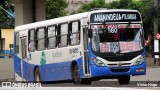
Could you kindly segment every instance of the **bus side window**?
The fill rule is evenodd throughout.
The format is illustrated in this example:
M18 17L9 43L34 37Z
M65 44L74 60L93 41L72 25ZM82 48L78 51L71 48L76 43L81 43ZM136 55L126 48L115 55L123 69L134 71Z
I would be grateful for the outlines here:
M59 31L60 29L59 34L59 41L58 39L59 43L59 47L66 47L68 44L68 23L64 24L61 24L59 27Z
M15 50L18 55L19 52L19 33L16 33L16 49Z
M46 49L45 48L45 28L38 28L37 31L37 45L36 43L37 47L36 48L38 51Z
M57 27L55 26L49 26L47 30L48 30L47 36L49 37L47 38L48 40L47 39L48 43L47 45L48 49L52 49L56 48L57 44L57 37L56 36L57 32L56 34L57 29L56 31Z
M28 50L32 52L36 51L35 50L35 30L33 29L31 30L29 30L29 38L28 36L29 40L27 41L29 41Z
M74 46L72 45L78 45L80 42L80 22L78 21L74 22L71 23L70 36L70 45Z

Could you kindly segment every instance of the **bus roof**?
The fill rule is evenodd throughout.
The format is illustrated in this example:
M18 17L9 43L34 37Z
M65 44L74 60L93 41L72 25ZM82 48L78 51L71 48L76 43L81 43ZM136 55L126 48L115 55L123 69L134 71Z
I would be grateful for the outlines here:
M103 12L117 12L115 11L122 12L136 12L140 13L136 10L132 10L122 9L108 9L104 10L105 9L101 10L95 10L82 13L74 14L75 15L70 15L66 16L53 19L46 20L38 22L27 24L18 26L15 28L15 32L24 31L22 30L27 30L39 27L47 26L61 23L65 23L66 22L78 20L83 18L87 18L90 14L94 13Z

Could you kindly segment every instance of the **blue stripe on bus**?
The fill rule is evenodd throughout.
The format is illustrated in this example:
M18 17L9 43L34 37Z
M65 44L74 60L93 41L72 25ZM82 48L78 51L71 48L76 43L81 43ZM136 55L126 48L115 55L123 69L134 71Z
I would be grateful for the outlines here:
M14 53L14 69L15 73L19 75L20 77L21 75L21 67L20 69L21 65L20 58L16 55Z
M56 63L48 64L44 66L40 65L42 80L45 81L52 81L63 80L67 80L72 79L71 66L72 61L68 61L66 62ZM82 63L82 57L76 60L76 61L79 67L79 68L83 68L81 67ZM80 69L80 77L81 77L85 76L83 74L83 69Z
M38 65L38 67L40 68L41 78L42 76L42 81L52 81L63 80L67 80L72 79L71 69L71 65L72 61L66 61L68 62L55 63L43 65ZM34 81L34 69L36 65L32 64L30 64L26 62L23 59L23 69L24 73L23 73L25 80L30 81ZM16 73L20 76L22 76L21 73L21 64L20 60L21 61L19 57L18 56L14 56L14 60L15 66L14 64L15 72ZM77 63L80 69L80 77L82 78L84 76L83 71L82 61L82 57L78 58L80 59L75 60Z
M45 81L53 81L60 80L71 79L71 70L70 69L71 61L69 62L63 62L59 63L47 64L43 66L41 65L40 65L42 80Z

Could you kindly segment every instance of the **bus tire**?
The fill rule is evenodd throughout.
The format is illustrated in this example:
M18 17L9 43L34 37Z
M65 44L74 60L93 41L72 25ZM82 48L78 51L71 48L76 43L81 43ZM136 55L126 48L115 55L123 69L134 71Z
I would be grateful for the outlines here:
M77 63L73 68L73 76L74 84L81 84L82 83L82 79L80 78L80 74L79 69Z
M37 82L41 82L42 79L41 78L40 72L39 68L36 68L35 70L34 77L34 81Z
M130 75L125 75L127 76L120 76L118 77L118 81L120 85L127 84L129 84L130 80Z
M74 84L83 84L90 85L91 84L91 80L89 79L84 79L80 78L80 74L79 69L77 64L76 64L73 69L73 75L72 73L73 76Z

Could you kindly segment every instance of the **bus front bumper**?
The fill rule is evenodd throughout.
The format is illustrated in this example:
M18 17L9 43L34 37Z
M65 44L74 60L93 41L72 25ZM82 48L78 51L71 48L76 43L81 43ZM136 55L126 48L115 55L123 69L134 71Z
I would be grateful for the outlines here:
M93 64L91 66L91 75L92 77L107 76L115 76L130 75L145 75L146 73L146 61L144 62L140 65L132 66L127 66L117 67L119 66L115 67L106 67L108 66L103 67L99 67Z

